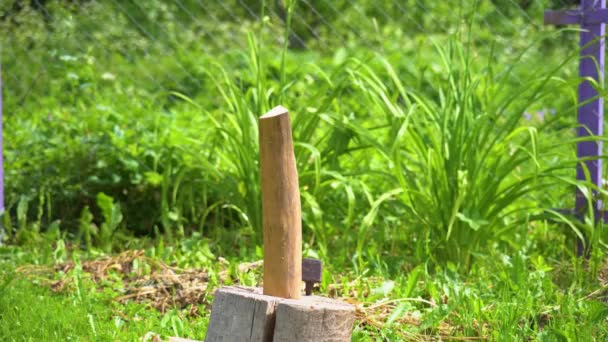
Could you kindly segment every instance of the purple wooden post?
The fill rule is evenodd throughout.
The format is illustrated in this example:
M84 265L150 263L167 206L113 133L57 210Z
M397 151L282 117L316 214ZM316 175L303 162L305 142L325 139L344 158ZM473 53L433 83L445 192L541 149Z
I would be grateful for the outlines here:
M0 66L0 219L5 210L4 205L4 188L3 165L3 137L2 131L3 133L3 127L2 123L3 119L3 114L2 91L2 74L1 63ZM0 220L0 244L1 242L2 228L3 224L2 220Z
M5 209L4 204L4 188L3 165L3 128L2 124L3 118L2 88L2 74L1 63L0 65L0 245L2 245L5 237L4 222L3 217Z
M580 9L576 10L556 11L545 11L544 24L555 24L559 25L572 24L580 24L582 29L580 36L580 50L579 76L596 80L601 84L604 78L605 40L605 24L608 20L608 10L606 10L606 0L582 0ZM591 136L601 136L603 132L603 99L593 87L589 81L584 81L579 85L578 94L578 120L579 124L578 137ZM598 189L602 187L602 142L598 141L580 142L577 146L577 158L593 158L583 163L589 171L591 180ZM576 215L582 217L587 207L586 197L577 189L576 196ZM595 220L600 218L602 203L597 198L597 191L594 191L593 208ZM577 168L577 180L586 180L583 165L579 164ZM578 254L583 255L583 245L581 240L578 245Z
M580 34L581 58L579 66L579 76L591 78L599 82L603 82L605 51L604 41L605 27L604 22L587 24L583 21L582 26L583 30ZM578 97L579 104L591 101L578 107L578 119L580 126L577 133L579 137L594 135L600 137L603 133L603 99L587 80L579 84ZM599 157L602 153L602 141L596 141L580 142L577 147L577 158L593 157L597 159L584 162L590 173L591 180L599 189L602 185L602 161ZM606 0L582 0L582 12L588 12L605 8ZM586 200L581 192L577 190L576 201L576 213L582 215L586 208ZM598 219L601 209L601 201L593 201L594 216ZM585 180L585 173L581 164L577 168L577 179Z

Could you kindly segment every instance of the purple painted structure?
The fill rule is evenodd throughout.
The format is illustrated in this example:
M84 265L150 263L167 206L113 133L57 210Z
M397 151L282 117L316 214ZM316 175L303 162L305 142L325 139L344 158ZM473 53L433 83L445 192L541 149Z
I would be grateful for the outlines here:
M580 36L580 43L581 49L580 53L579 76L593 79L603 82L605 51L605 22L608 22L608 12L606 8L606 0L581 0L581 9L561 11L545 11L545 24L580 24L582 29ZM603 132L603 99L587 80L579 84L578 95L579 104L586 103L578 107L578 121L580 125L577 136L601 136ZM592 182L598 187L602 187L602 160L598 158L602 155L602 142L598 141L580 142L577 147L577 157L582 158L597 158L597 159L584 162L589 171ZM582 214L586 208L586 200L581 193L577 191L576 202L576 214ZM585 179L583 168L580 164L577 170L577 177L580 181ZM593 203L596 215L602 209L599 199Z
M579 76L593 79L603 84L604 72L605 48L605 24L608 20L608 11L606 7L606 0L582 0L580 9L560 11L545 11L544 23L556 25L579 24L582 30L580 34L580 50ZM579 124L578 137L591 136L603 136L603 124L604 106L603 99L587 80L579 84L578 95L578 101L580 105L578 109L578 120ZM602 177L602 141L597 141L580 142L577 147L577 157L593 159L585 161L584 165L588 168L592 183L599 188L603 186ZM577 190L576 197L576 207L575 212L578 217L582 216L587 208L587 201L581 192ZM593 205L594 216L596 220L602 213L602 204L600 200L594 198ZM584 168L579 164L577 168L577 180L585 180ZM580 256L583 252L582 245L579 243L578 250Z
M581 57L579 68L579 76L591 78L603 83L605 52L605 24L601 22L589 24L583 23L580 35ZM591 101L579 107L578 119L581 126L578 130L578 136L585 136L592 135L603 136L603 124L604 106L603 99L589 82L585 81L579 85L579 104ZM600 157L602 153L602 141L592 142L579 142L577 149L578 158L593 157ZM598 158L586 162L592 181L598 188L602 188L602 160ZM582 10L591 12L598 9L605 10L606 0L582 0ZM585 198L579 193L576 197L576 207L577 213L581 213L586 204ZM595 217L599 217L599 212L602 208L602 204L599 200L593 202ZM580 165L577 169L577 178L582 179L586 178Z
M2 136L3 128L2 123L3 115L2 90L2 70L0 64L0 215L4 214L4 188L3 165L3 140ZM3 226L0 220L0 227ZM1 227L0 230L0 236L2 231Z

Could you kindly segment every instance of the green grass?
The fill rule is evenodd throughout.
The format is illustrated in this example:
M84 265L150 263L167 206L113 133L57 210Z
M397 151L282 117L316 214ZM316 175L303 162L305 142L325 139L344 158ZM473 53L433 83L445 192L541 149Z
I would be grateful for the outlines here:
M554 209L573 207L575 187L607 197L606 190L575 179L577 56L576 33L531 24L552 1L525 3L463 1L454 6L440 3L408 7L408 20L401 20L396 2L381 9L397 16L390 20L373 1L319 2L314 9L302 1L286 3L286 18L281 18L269 2L243 1L227 4L231 14L219 2L202 9L199 1L89 2L79 7L56 1L48 6L52 21L30 7L0 23L3 79L6 210L3 220L8 234L0 251L0 340L137 340L149 332L203 339L209 314L207 304L223 270L230 275L224 282L259 285L260 269L238 272L238 264L262 259L262 249L257 118L276 104L290 109L302 201L304 255L322 259L326 267L321 292L358 303L367 315L354 326L355 341L479 337L494 340L606 340L607 231L588 214L581 222ZM213 275L195 316L184 308L171 306L162 314L147 303L115 302L126 289L121 277L114 273L98 284L80 269L34 277L16 271L26 265L52 266L136 249L145 249L149 262L202 270ZM585 233L589 260L574 257L575 241ZM70 283L64 292L50 293L48 280ZM300 49L286 25L305 39L308 49ZM539 111L554 113L527 121L523 115ZM258 21L245 11L243 3L264 17Z
M104 286L100 286L91 279L91 275L78 267L66 273L60 272L47 276L25 273L14 268L19 265L14 263L25 251L14 249L2 249L2 259L11 254L10 262L2 261L3 271L0 275L0 338L4 341L56 341L60 340L87 341L133 341L140 340L146 335L149 340L153 335L166 336L189 336L203 340L208 322L205 316L192 317L186 324L181 320L188 315L188 310L180 310L169 307L164 314L157 310L151 309L148 304L130 302L123 305L114 300L121 295L121 284L111 275L103 281ZM51 291L59 281L63 284L65 290ZM204 310L204 304L199 309Z
M17 279L8 284L10 291L5 288L2 292L2 298L0 304L2 323L0 327L0 336L4 341L53 340L115 340L119 333L125 338L135 338L145 330L130 328L129 331L122 331L107 317L113 315L105 302L94 301L84 302L69 297L53 294L47 289L22 279Z
M474 264L469 275L463 276L454 268L433 271L423 264L411 269L402 263L403 275L391 275L389 265L383 260L359 272L345 271L343 267L326 262L320 292L327 296L336 296L357 305L366 314L358 319L354 328L354 341L389 340L424 340L432 338L479 337L492 340L513 340L532 339L544 341L566 340L573 341L603 340L608 334L605 279L607 272L605 266L598 278L594 278L578 263L566 263L550 266L544 257L531 251L533 246L512 256L498 254ZM135 341L146 335L176 336L203 339L210 314L207 304L199 304L197 314L191 315L192 307L166 307L165 315L150 307L151 301L140 303L114 301L125 289L123 281L134 276L110 269L101 282L93 282L90 274L77 266L66 273L49 271L39 272L18 266L31 263L32 259L22 248L2 249L2 262L0 310L0 335L5 341L37 340L66 340ZM140 259L137 268L145 270L159 260L181 267L193 267L209 274L217 274L228 268L228 276L222 281L213 280L202 294L210 304L212 291L221 284L238 283L251 286L260 283L261 268L239 271L237 266L241 261L256 260L256 256L234 258L218 263L214 255L200 247L206 240L199 238L187 239L174 248L151 245L146 254L150 259ZM65 285L57 294L50 291L51 284L60 280ZM83 263L87 256L79 252L73 254L72 259ZM548 239L555 243L560 241L559 233L549 232ZM61 253L56 251L55 256L61 258Z
M49 289L22 279L16 279L11 284L9 290L3 290L0 305L2 322L0 326L0 338L5 341L137 341L146 336L188 336L203 340L208 321L200 318L183 321L181 317L185 316L187 311L172 310L163 315L140 304L133 304L121 306L113 304L110 296L96 294L93 290L81 293L85 298L73 294L69 295L52 293Z
M17 341L98 340L102 341L125 340L135 340L145 334L148 329L158 328L160 319L155 313L145 315L150 317L140 317L137 310L130 311L132 323L126 324L123 320L111 307L110 298L89 298L95 294L88 291L81 292L84 298L78 295L68 296L53 293L48 289L24 279L15 278L3 289L0 304L2 323L0 327L0 337L5 341Z

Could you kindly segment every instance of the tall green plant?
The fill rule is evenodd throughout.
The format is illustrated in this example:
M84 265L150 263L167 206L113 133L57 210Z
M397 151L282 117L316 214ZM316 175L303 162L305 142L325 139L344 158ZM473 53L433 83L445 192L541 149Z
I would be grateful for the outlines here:
M436 46L437 53L433 62L441 68L441 77L435 80L433 91L429 96L410 89L400 79L394 68L385 62L384 78L368 67L352 74L355 81L365 93L371 108L387 113L388 137L385 144L375 144L386 159L396 190L391 194L399 197L403 212L403 221L411 228L406 231L415 245L419 261L429 257L438 263L455 262L467 270L474 255L502 243L517 245L517 237L525 233L527 220L531 214L540 212L549 205L540 200L548 189L567 186L558 176L562 170L573 170L573 158L557 149L572 151L574 139L565 137L559 144L542 136L548 129L555 130L552 119L538 126L522 119L523 113L541 104L543 99L559 89L565 83L549 82L556 71L531 73L522 83L512 81L512 68L495 75L491 60L480 69L480 59L473 56L471 49L458 42L451 41L444 47ZM546 159L560 154L568 158L547 163Z
M114 203L114 199L103 193L99 193L97 196L97 204L101 211L104 220L99 229L99 232L97 236L99 246L107 253L112 252L113 241L119 228L123 218L119 203Z

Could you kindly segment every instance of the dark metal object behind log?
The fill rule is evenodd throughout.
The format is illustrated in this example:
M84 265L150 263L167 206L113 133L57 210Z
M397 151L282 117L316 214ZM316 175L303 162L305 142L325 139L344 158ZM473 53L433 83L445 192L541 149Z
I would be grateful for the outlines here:
M314 284L320 282L322 277L322 262L316 259L304 258L302 261L302 279L305 283L305 291L307 296L312 295Z

